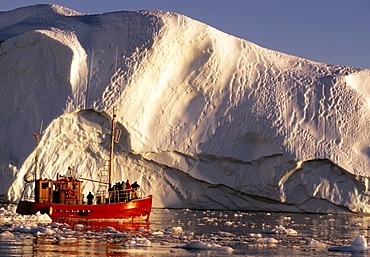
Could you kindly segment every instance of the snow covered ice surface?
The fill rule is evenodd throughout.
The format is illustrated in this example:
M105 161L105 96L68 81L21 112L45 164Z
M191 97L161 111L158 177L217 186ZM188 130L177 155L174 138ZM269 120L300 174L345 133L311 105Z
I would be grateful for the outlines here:
M369 212L368 178L370 163L370 90L370 70L320 63L262 48L244 39L237 38L179 14L157 11L126 11L92 15L82 14L57 5L37 5L0 13L0 147L0 200L14 202L18 201L24 188L23 178L26 173L34 170L35 142L31 135L40 130L41 121L43 133L39 148L40 178L56 178L57 173L64 175L68 167L74 167L78 176L98 180L98 174L108 154L109 117L113 107L117 107L117 118L124 135L115 149L117 155L113 183L129 178L140 183L143 191L154 195L153 202L154 207L332 213ZM86 182L83 189L84 193L98 189L96 184ZM27 186L25 195L32 198L32 186Z
M370 217L366 216L303 214L269 213L261 212L204 211L183 209L179 210L154 209L150 224L106 226L97 227L86 223L79 224L51 222L41 222L17 215L8 206L4 209L0 209L1 217L8 216L7 221L0 220L0 256L52 256L57 253L62 255L75 256L186 256L267 256L284 257L288 255L299 256L344 256L355 253L364 254L368 252L367 240L369 237Z

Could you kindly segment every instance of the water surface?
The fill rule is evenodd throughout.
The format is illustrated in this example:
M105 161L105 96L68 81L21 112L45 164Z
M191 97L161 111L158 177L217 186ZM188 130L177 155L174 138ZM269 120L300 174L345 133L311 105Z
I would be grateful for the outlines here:
M0 232L10 231L15 237L0 237L0 256L77 256L209 256L278 256L284 257L288 254L296 256L370 256L365 254L337 253L328 251L328 247L350 244L358 235L364 235L368 238L370 217L357 215L333 215L247 212L184 210L153 209L149 224L120 224L115 226L111 224L100 224L100 225L85 223L81 225L56 223L50 224L34 224L35 228L45 228L47 232L27 233L20 232L21 222L13 222L1 223ZM224 247L216 250L198 249L182 249L188 242L200 242L204 244L218 245ZM322 247L312 246L311 241L322 243ZM135 242L144 242L150 242L145 246L138 246ZM234 251L226 251L225 247L231 247ZM56 233L48 234L51 230Z

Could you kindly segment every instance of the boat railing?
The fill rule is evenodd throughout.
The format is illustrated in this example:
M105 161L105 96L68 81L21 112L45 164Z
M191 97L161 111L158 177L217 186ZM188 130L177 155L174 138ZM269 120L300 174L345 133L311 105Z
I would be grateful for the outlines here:
M135 188L137 189L124 189L118 190L112 189L114 190L103 191L97 192L94 203L98 204L109 203L130 202L129 201L142 198L142 194L140 188Z

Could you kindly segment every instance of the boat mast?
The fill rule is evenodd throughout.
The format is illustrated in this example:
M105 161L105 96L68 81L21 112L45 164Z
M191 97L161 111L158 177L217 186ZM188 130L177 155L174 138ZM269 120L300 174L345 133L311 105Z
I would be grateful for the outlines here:
M111 188L112 184L112 177L114 165L114 153L115 133L114 135L115 130L115 126L116 120L115 122L116 116L116 110L117 109L113 108L113 115L111 127L111 134L110 149L109 166L109 188Z
M35 160L34 175L34 180L37 180L38 163L38 147L40 139L40 136L41 135L37 134L33 136L37 139L37 141L35 151Z
M39 133L34 134L33 137L38 140L37 141L35 149L35 161L34 176L34 180L37 180L38 164L38 148L40 141L41 134L42 132L43 121L41 121L40 129Z

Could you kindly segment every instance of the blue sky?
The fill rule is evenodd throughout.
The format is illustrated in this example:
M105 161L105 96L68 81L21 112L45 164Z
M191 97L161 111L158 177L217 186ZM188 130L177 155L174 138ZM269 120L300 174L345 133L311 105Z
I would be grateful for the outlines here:
M99 13L123 10L157 9L176 12L205 23L227 33L250 41L267 48L325 63L370 68L370 0L364 0L195 0L191 1L179 0L65 0L55 1L25 0L0 0L0 11L12 10L19 7L41 3L53 3L65 6L78 11L88 13Z

